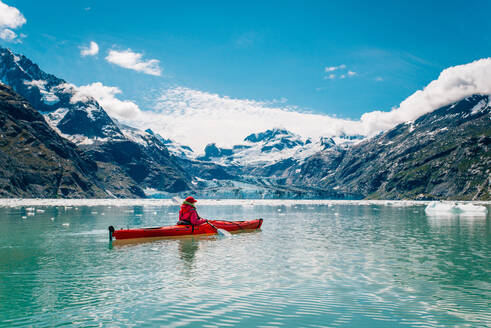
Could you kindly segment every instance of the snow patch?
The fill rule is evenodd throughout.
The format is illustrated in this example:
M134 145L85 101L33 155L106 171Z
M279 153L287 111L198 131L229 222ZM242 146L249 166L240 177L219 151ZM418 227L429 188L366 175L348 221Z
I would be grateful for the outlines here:
M409 121L405 123L408 125L409 125L409 133L413 132L415 130L414 121Z
M428 135L431 136L435 135L441 132L448 130L448 127L443 127L445 128L441 128L434 131L429 132Z
M44 103L48 105L52 105L60 101L60 99L55 94L53 90L48 90L47 91L46 86L48 82L44 80L35 80L27 81L29 80L24 80L24 84L28 86L30 88L34 87L38 88L42 98L41 98Z
M35 80L27 81L29 80L24 80L24 84L30 87L36 87L41 90L44 90L46 86L47 82L48 81L42 80Z
M475 105L471 111L471 115L474 115L480 112L484 111L485 107L486 109L488 105L487 101L483 100L482 100L477 104Z
M55 111L50 113L44 114L45 117L52 128L56 127L69 111L67 108L60 108Z
M123 133L126 138L132 141L145 147L148 147L149 143L148 140L149 134L146 132L137 129L121 127L120 125L120 129Z
M89 118L94 121L96 120L94 113L100 112L100 108L92 104L90 104L90 105L84 108L87 113L88 118Z

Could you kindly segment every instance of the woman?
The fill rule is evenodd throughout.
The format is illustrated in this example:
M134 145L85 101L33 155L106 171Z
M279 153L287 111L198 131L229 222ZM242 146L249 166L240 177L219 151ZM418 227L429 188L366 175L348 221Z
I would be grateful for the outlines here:
M201 219L198 214L196 210L195 204L197 201L192 196L188 196L185 200L181 206L179 213L179 220L176 225L193 225L193 226L202 224L208 221L207 220Z

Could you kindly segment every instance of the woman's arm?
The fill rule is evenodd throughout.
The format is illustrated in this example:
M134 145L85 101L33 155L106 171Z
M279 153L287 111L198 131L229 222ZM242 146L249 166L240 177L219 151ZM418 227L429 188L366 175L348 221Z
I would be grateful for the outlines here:
M206 222L206 220L202 219L199 218L196 210L192 210L190 214L190 220L192 225L198 225L202 224Z

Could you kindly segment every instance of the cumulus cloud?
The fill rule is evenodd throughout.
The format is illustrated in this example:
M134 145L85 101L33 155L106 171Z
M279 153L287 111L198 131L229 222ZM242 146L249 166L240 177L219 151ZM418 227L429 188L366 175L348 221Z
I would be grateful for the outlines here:
M96 82L85 86L76 87L77 92L75 94L72 98L72 102L81 101L85 101L87 97L92 97L98 101L98 102L110 116L123 121L130 121L133 119L138 119L141 111L137 104L128 100L120 100L115 96L123 93L118 87L106 86L100 82Z
M86 56L94 56L98 54L99 52L99 47L97 43L93 41L91 41L89 46L87 47L83 46L82 48L81 46L81 53L80 51L81 56L85 57Z
M161 76L161 69L159 65L159 60L155 59L143 60L143 54L134 52L130 49L122 51L110 50L106 58L107 61L122 67L140 72L151 75L157 76Z
M15 29L20 27L26 23L26 19L18 9L14 7L8 5L4 3L0 0L0 38L8 41L12 41L16 39L18 35L11 29Z
M491 58L485 58L468 64L451 67L442 71L437 80L433 81L422 90L417 91L406 99L396 108L389 112L375 111L363 114L361 120L366 135L372 135L382 130L386 130L400 123L412 121L425 114L443 106L447 105L474 94L491 94Z

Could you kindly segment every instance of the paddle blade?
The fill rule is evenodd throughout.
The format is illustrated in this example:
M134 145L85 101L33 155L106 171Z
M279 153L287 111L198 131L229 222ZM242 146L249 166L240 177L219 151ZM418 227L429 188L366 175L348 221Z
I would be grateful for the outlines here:
M232 236L231 233L226 230L222 229L217 229L217 233L221 236L227 237L231 237Z

